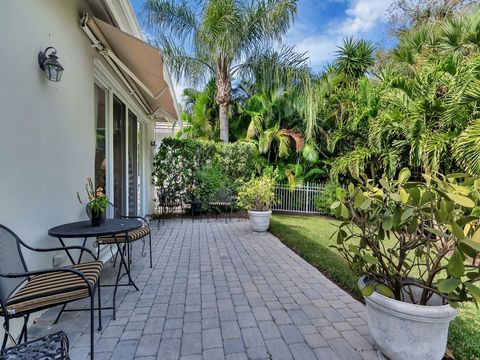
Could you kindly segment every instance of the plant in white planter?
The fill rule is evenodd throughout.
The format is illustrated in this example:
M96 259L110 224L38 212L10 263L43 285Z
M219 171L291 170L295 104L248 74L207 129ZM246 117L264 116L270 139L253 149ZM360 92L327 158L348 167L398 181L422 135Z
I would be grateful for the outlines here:
M337 248L355 272L363 276L358 283L366 302L369 329L379 349L392 360L441 359L445 350L449 324L456 315L456 309L462 302L471 301L480 304L480 258L480 180L463 174L442 175L423 175L424 182L409 182L410 170L402 169L397 180L381 179L378 184L363 177L357 186L349 185L347 189L337 189L338 200L331 206L345 221L341 223L337 232Z
M250 222L252 229L257 232L263 232L268 230L272 212L270 209L275 200L275 188L277 171L267 168L264 172L262 176L253 178L241 186L238 193L238 204L243 208L248 210Z

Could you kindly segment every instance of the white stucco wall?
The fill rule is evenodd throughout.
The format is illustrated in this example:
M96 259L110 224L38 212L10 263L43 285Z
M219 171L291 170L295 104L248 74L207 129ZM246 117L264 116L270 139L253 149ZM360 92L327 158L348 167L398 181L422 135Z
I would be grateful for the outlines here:
M12 229L26 242L38 247L59 246L58 240L49 237L47 231L50 227L67 222L86 220L85 207L79 203L76 197L77 189L83 197L86 177L94 175L95 140L94 113L94 58L98 59L95 72L98 77L101 70L107 87L131 108L145 123L146 132L142 135L144 154L143 161L144 213L152 213L151 165L153 152L149 143L155 138L153 123L147 120L146 114L140 113L138 105L96 50L92 49L90 41L80 27L79 22L83 11L90 12L84 0L2 0L0 10L0 33L2 37L0 55L0 223ZM65 68L61 82L55 83L47 80L38 65L37 54L50 45L57 49L60 62ZM52 267L52 253L41 254L26 252L27 263L31 269ZM69 240L69 244L80 244L82 240ZM100 70L98 64L103 64Z
M26 242L39 246L58 245L58 241L47 236L47 229L55 225L84 218L84 207L76 200L76 191L84 189L85 177L93 175L94 167L93 76L92 65L93 49L79 26L81 10L84 6L81 1L47 0L2 0L0 15L0 31L2 38L0 56L0 222L14 230ZM47 80L38 65L37 53L52 45L57 49L60 62L65 68L61 82L55 83ZM43 258L38 255L27 254L28 263L38 266L51 265L48 254Z

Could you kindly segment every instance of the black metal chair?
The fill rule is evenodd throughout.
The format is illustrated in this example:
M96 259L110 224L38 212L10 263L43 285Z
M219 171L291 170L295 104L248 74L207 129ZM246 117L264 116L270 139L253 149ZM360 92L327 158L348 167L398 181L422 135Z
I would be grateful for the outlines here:
M13 346L3 350L0 353L0 360L30 360L34 359L45 360L69 360L69 342L68 338L64 332L61 331L56 333L45 336L44 337Z
M101 329L101 316L100 275L103 268L103 264L90 249L80 246L72 246L53 248L35 248L24 243L12 230L0 224L0 315L4 317L3 325L5 332L1 350L5 349L10 332L10 320L16 318L23 318L24 322L19 338L20 341L27 341L27 325L30 314L39 311L85 298L90 298L91 332L90 345L91 359L94 359L94 300L95 292L98 288L99 329ZM22 250L24 248L36 252L54 252L70 250L78 250L90 254L94 260L92 261L66 267L52 268L30 271L25 261Z
M138 219L143 222L143 226L136 230L129 232L127 237L123 234L118 234L114 236L102 236L97 238L94 244L97 248L97 256L99 256L100 249L100 245L116 246L116 240L119 244L124 245L125 253L126 251L128 266L131 262L131 248L134 242L142 239L143 245L141 254L144 258L146 255L145 249L146 243L145 241L148 234L150 261L150 268L152 268L152 246L151 229L148 221L144 217L138 216L128 216L121 213L113 203L109 202L109 205L114 209L115 217L124 218ZM116 262L116 257L115 255L114 266Z
M173 214L175 220L176 215L176 211L180 210L181 213L183 213L183 201L178 197L174 191L169 191L166 189L162 189L157 192L157 199L158 197L157 209L159 217L157 219L157 229L160 225L160 219L162 219L162 226L165 222L165 217L170 214Z
M216 213L215 211L216 219L218 219L219 208L224 208L225 212L225 220L227 224L227 219L231 219L231 215L233 211L233 202L235 198L233 194L232 190L228 189L229 188L225 188L219 190L215 193L214 200L208 202L208 205L217 209Z

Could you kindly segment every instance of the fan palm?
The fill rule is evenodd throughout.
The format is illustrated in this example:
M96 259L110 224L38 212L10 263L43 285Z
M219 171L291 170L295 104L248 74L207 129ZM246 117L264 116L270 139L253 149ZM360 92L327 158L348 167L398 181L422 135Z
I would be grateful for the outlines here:
M336 65L339 71L354 79L357 79L363 76L366 72L374 63L374 48L370 41L362 40L356 40L352 38L346 38L343 43L343 45L339 47L337 54Z
M296 0L260 0L256 1L230 0L203 0L179 3L173 0L147 0L145 4L146 20L156 34L165 59L174 74L179 78L184 78L194 83L213 77L216 79L216 91L215 100L219 107L220 133L221 140L229 142L228 112L232 94L231 83L236 73L248 65L244 62L270 45L272 41L277 40L286 32L293 21L297 8Z

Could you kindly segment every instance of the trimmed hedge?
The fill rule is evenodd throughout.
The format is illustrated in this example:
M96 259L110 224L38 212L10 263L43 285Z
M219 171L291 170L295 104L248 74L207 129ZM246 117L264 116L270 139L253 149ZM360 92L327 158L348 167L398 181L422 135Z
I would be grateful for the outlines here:
M242 182L261 172L263 165L262 161L254 145L246 142L226 143L217 143L209 141L203 141L187 139L164 138L154 159L154 181L156 186L178 196L188 195L189 189L202 183L205 173L209 168L213 168L220 173L222 179L221 183L225 184L235 193ZM219 189L209 189L210 193Z

